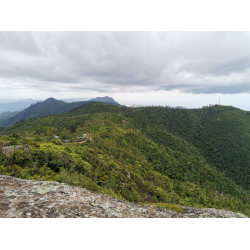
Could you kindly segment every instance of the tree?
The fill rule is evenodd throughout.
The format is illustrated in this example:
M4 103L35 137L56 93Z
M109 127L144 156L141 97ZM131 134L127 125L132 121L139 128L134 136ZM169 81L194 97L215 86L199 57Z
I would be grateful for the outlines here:
M52 127L47 127L47 129L46 133L47 139L52 140L54 139L54 136L57 130L56 128Z
M60 135L62 139L69 139L71 137L71 133L69 129L66 129L64 128L61 133Z

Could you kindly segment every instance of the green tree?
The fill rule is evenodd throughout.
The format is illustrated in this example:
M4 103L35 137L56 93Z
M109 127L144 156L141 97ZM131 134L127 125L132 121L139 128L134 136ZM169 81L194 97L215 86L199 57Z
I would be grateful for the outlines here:
M60 134L60 137L63 139L69 139L71 137L71 133L69 129L65 129L65 127Z

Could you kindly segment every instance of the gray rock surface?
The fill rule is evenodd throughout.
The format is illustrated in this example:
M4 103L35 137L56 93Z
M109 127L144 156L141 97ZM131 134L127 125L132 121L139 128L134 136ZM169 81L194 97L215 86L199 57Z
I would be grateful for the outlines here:
M150 206L144 206L130 202L123 201L109 196L95 193L80 187L75 187L56 182L38 181L24 180L8 176L0 175L0 218L58 218L247 218L245 215L228 211L213 209L211 208L201 209L185 207L182 214L170 211L162 208L158 208Z
M29 153L29 149L27 147L20 145L16 145L14 146L10 146L2 147L2 151L5 156L8 155L12 154L14 151L21 150L27 153Z

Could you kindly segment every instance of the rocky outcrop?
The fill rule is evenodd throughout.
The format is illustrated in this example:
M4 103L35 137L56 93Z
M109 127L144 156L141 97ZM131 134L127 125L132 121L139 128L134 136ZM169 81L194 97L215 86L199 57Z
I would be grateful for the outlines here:
M5 156L12 154L14 151L21 150L24 152L29 153L29 149L26 147L22 145L16 145L14 146L10 146L2 147L2 151Z
M130 202L119 200L109 196L95 193L80 187L74 187L64 184L56 182L38 181L24 180L8 176L0 175L0 218L19 218L39 218L94 218L98 217L103 218L247 218L245 215L228 211L214 209L210 208L202 209L183 207L183 213L177 213L162 208L158 208L150 206L144 206Z

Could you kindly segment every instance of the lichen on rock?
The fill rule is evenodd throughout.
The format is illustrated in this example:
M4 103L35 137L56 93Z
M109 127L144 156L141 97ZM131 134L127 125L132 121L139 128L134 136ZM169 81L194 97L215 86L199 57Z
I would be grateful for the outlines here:
M76 187L57 182L39 181L25 180L3 175L0 175L0 217L3 218L248 218L244 214L210 208L199 209L197 208L182 207L182 213L174 212L161 207L154 207L148 205L144 206L134 203L116 199L108 196L92 192L80 187Z

